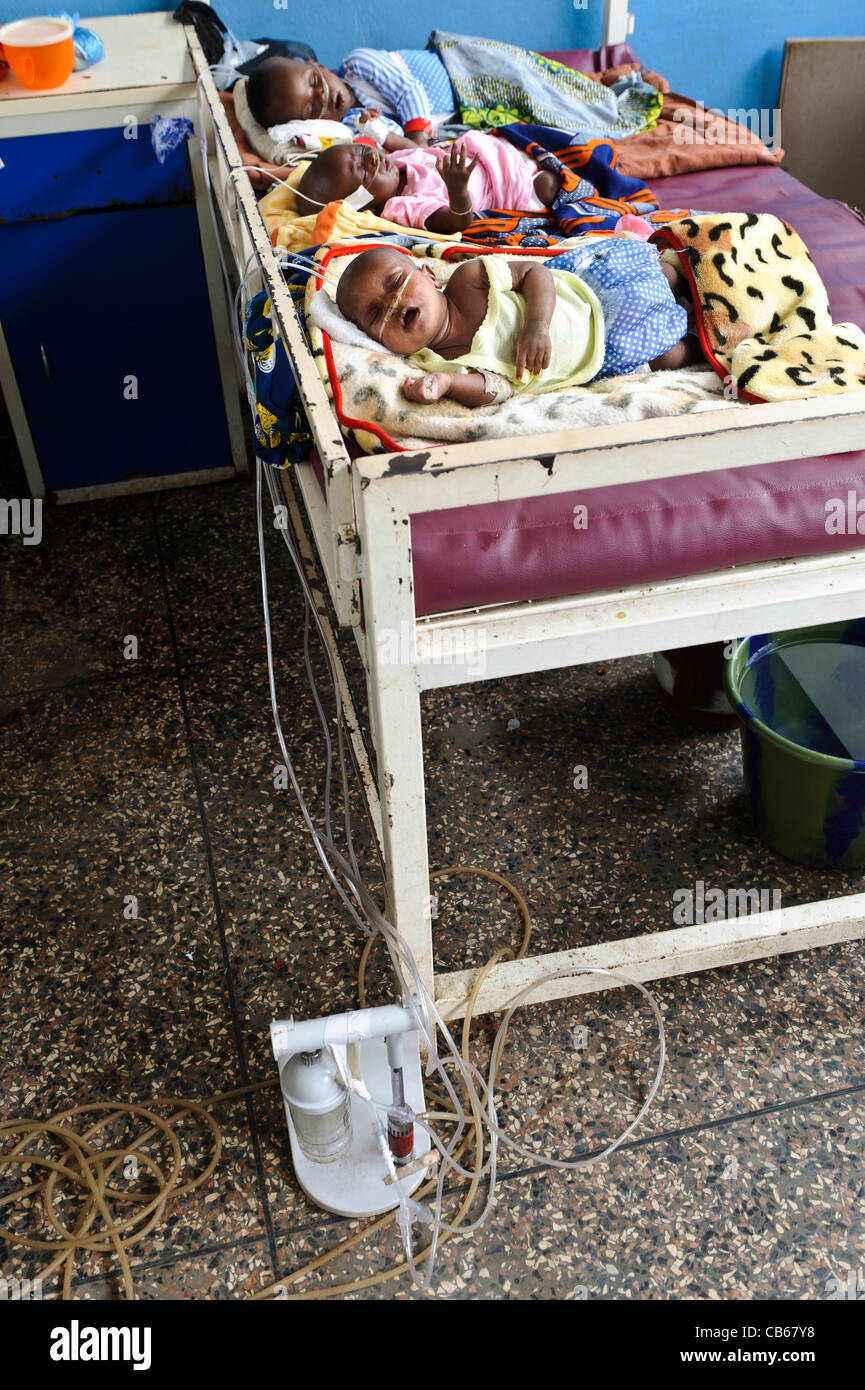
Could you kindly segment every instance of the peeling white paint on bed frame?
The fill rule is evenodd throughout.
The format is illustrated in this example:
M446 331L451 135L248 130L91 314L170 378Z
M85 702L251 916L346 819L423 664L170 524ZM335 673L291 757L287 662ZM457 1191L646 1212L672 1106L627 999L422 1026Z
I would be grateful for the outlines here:
M339 625L353 629L366 670L371 729L378 763L378 801L373 814L386 866L389 915L403 934L446 1018L460 1018L475 971L434 975L420 701L427 689L726 639L752 631L833 621L865 614L865 550L757 564L632 588L415 619L409 517L425 511L623 483L865 448L865 393L727 410L585 430L360 458L352 467L329 401L299 324L248 181L241 176L234 191L224 188L228 172L242 163L209 73L201 80L208 111L211 168L238 273L254 258L261 284L267 285L325 471L326 503L309 463L293 469ZM619 986L596 975L544 983L554 971L580 964L614 969L644 981L865 937L865 893L694 927L667 930L496 966L490 971L478 999L477 1012L500 1010L517 991L537 980L539 1000ZM485 668L431 660L435 634L449 636L456 650L485 650ZM394 665L381 661L388 634L408 634L408 660ZM186 30L197 69L207 71L193 32Z

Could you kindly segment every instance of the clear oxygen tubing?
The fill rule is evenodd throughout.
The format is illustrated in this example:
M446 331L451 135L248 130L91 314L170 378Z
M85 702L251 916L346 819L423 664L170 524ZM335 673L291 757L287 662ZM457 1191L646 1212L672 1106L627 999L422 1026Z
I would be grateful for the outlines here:
M222 249L216 213L214 192L210 178L206 134L206 121L203 108L202 73L197 80L200 128L200 141L208 201L224 281L229 301L237 305L250 274L250 265L255 256L254 251L249 255L237 293L233 291L231 279ZM287 758L286 765L293 779L293 788L326 873L355 923L368 935L372 932L357 914L331 870L313 825L298 785L293 776L293 767ZM329 660L331 678L335 684L338 713L338 734L342 780L347 816L348 812L348 781L345 768L342 709L335 669L319 620L318 626L323 648ZM248 357L243 347L236 313L233 328L234 342L246 384L251 408L255 407ZM303 569L286 532L284 535L304 593L307 625L311 614L317 615ZM292 258L297 268L324 277L320 269L299 258ZM360 877L350 833L350 821L347 820L351 867L356 876ZM257 505L260 520L261 468L259 464L257 483ZM274 480L269 476L268 483L274 505L276 500ZM269 613L265 600L266 631L270 639ZM313 680L316 701L324 724L317 687ZM264 561L260 535L260 558L263 567ZM272 687L272 648L269 652ZM266 572L262 567L262 576L266 592ZM235 166L232 175L245 166Z
M263 464L257 459L256 492L259 548L271 701L280 749L305 822L311 834L325 871L353 918L363 931L369 932L370 928L363 922L346 896L328 860L324 845L314 826L286 746L280 718L276 691L265 559L261 484ZM411 1243L412 1212L400 1183L396 1181L395 1188L400 1205L400 1227L406 1259L415 1284L422 1289L430 1286L440 1227L434 1223L431 1257L422 1276L416 1266ZM403 947L417 987L423 989L417 968L407 949L390 927L386 924L385 938L404 997L411 995L395 947ZM353 883L354 869L340 856L332 842L326 847L341 861L340 872L352 889L360 905L368 895L359 880ZM397 1177L380 1121L376 1129L376 1137L385 1164L394 1170L391 1176ZM427 1039L431 1057L435 1052L434 1043L420 1011L416 1011L421 1031ZM437 1065L455 1108L459 1110L459 1101L437 1057ZM334 686L338 702L338 719L343 722L338 685L335 681ZM341 755L343 782L347 792L347 782L344 759ZM347 793L345 798L346 819L350 827ZM297 567L306 591L306 579L301 567ZM455 1147L455 1135L450 1146Z
M475 1080L485 1090L483 1079L474 1066L461 1058L445 1025L424 987L414 959L402 938L386 920L354 871L331 841L327 846L368 921L364 923L347 899L328 862L324 844L312 825L311 816L300 791L285 743L279 712L272 658L272 643L263 540L263 519L261 507L261 464L257 480L260 561L264 564L262 576L268 668L272 706L279 744L294 790L326 871L357 924L368 934L376 927L384 937L403 997L410 1000L412 995L421 1000L421 1007L416 1010L420 1029L427 1047L432 1069L438 1072L458 1119L456 1130L446 1145L437 1139L437 1145L450 1168L456 1164L452 1154L463 1134L466 1122L463 1107L439 1056L424 1014L430 1011L447 1042L449 1051L464 1079L476 1119L480 1120L484 1109L478 1106ZM422 1280L407 1247L406 1256L419 1287L429 1287L433 1261ZM343 750L340 746L340 763L343 780L348 837L351 831ZM494 1174L496 1135L491 1135L491 1158L484 1163L478 1175L483 1175L491 1165ZM448 1168L442 1168L436 1199L436 1211L440 1210L443 1185ZM338 708L337 728L341 736L342 713L338 685L334 679ZM306 577L296 557L292 555L302 586L306 589ZM434 1223L433 1245L437 1245L439 1228L437 1219ZM456 1165L456 1170L471 1178L477 1175ZM487 1202L487 1210L494 1197L494 1183ZM288 543L288 534L283 530L283 537ZM328 657L332 661L329 648L325 647ZM313 608L314 620L319 617ZM405 1232L405 1217L401 1227ZM289 544L290 554L295 549Z
M311 59L310 64L317 74L321 87L320 97L321 97L320 109L314 119L322 119L327 106L327 101L329 94L329 84L324 74L323 66Z
M406 965L418 996L441 1031L451 1058L455 1061L469 1095L472 1109L486 1125L493 1145L499 1136L511 1147L515 1144L499 1127L489 1110L478 1097L474 1082L477 1077L483 1092L488 1090L475 1067L465 1063L458 1053L446 1025L423 987L414 961L404 942L384 918L360 882L351 883L352 870L332 843L327 847L334 853L340 873L344 875L358 904L374 925L378 927L384 937L400 983L405 993L411 994L411 985L400 966ZM427 1043L433 1069L439 1072L449 1098L458 1117L457 1132L443 1149L442 1155L446 1163L451 1163L451 1152L465 1124L465 1114L440 1058L435 1050L424 1019L419 1017L422 1032ZM351 916L364 931L369 933L370 928L361 920L339 885L327 859L322 842L312 826L311 817L301 794L299 801L304 818L313 835L315 843L327 873L348 908ZM273 675L272 654L272 639L270 634L269 609L265 609L265 618L268 641L269 673L271 680L271 699L279 741L297 795L299 790L287 753L279 715ZM645 1104L635 1122L605 1150L603 1156L607 1156L619 1146L643 1116L647 1107ZM555 1159L554 1166L584 1166L587 1161L593 1162L600 1161L597 1157L589 1160L581 1159L569 1162ZM663 1068L663 1036L661 1032L662 1054L657 1077L649 1098L650 1104L658 1087ZM335 689L338 707L338 730L341 723L341 706L337 685ZM494 1171L494 1149L484 1167ZM295 567L305 588L305 577L297 559ZM543 1160L543 1156L525 1150L533 1161ZM260 526L260 558L263 557L263 530ZM283 537L290 551L294 551L284 530ZM627 976L615 975L623 983L630 983ZM344 758L340 756L343 779L345 780ZM258 494L260 499L261 469L259 465ZM440 1206L440 1185L435 1207ZM332 658L329 649L325 647L330 664ZM464 1176L475 1176L463 1168ZM350 835L350 819L347 812L347 822ZM656 1016L662 1029L659 1011ZM313 619L318 617L313 607ZM261 512L259 504L259 519L261 523Z
M223 192L238 173L245 173L251 170L265 174L275 184L281 185L293 193L297 193L297 188L284 179L279 178L263 166L246 164L232 168L227 171ZM361 211L373 201L373 197L362 181L356 190L344 199L331 201L344 201L356 211ZM301 196L308 202L322 209L327 207L330 203L323 203L304 192ZM310 162L315 156L304 155L293 160L294 165L304 162ZM381 161L380 153L376 150L377 165L375 172L377 174Z
M259 460L257 482L259 541L271 701L280 748L305 820L312 833L322 862L355 921L369 934L370 927L378 928L385 940L404 998L413 992L423 1002L417 1018L429 1051L432 1070L438 1071L455 1112L457 1129L445 1144L423 1120L417 1120L429 1133L443 1160L430 1217L433 1228L429 1254L423 1277L416 1268L408 1235L412 1218L421 1214L421 1207L404 1199L399 1188L402 1218L400 1225L407 1262L418 1287L429 1288L439 1235L443 1230L467 1232L484 1224L494 1200L498 1141L531 1161L565 1169L587 1166L611 1155L629 1136L647 1112L660 1085L665 1063L665 1042L662 1017L652 994L639 982L617 972L577 966L546 978L563 978L576 974L603 974L624 984L634 984L651 1004L658 1025L659 1061L653 1084L636 1118L600 1154L568 1160L526 1149L498 1125L492 1095L505 1035L514 1010L531 994L535 984L520 992L511 1004L496 1037L488 1080L484 1080L475 1066L459 1054L446 1025L424 987L416 965L404 941L382 915L373 900L332 841L327 846L369 925L362 922L337 882L297 782L284 739L276 693L266 573L261 502L261 476L263 466ZM489 1137L490 1157L473 1171L466 1169L452 1156L467 1123L465 1113L422 1016L426 1012L440 1030L447 1046L448 1060L454 1062L468 1096L475 1124L486 1128ZM444 1183L449 1170L473 1180L489 1172L488 1194L481 1216L469 1226L451 1227L441 1216ZM344 783L347 831L351 837L344 758L340 747L340 763ZM337 682L333 682L338 708L338 730L343 719ZM294 564L305 589L306 578L297 559ZM286 530L282 536L293 552ZM330 664L332 658L329 648L325 647Z
M201 155L208 207L228 302L234 304L234 314L231 325L231 329L237 357L242 370L249 404L254 418L256 410L254 387L250 371L248 357L243 345L238 312L238 302L251 275L250 266L256 254L253 250L247 260L237 293L233 293L231 279L225 259L216 212L216 201L210 175L206 134L206 121L202 83L204 74L200 73L196 80L196 88L199 118ZM220 65L213 65L208 71L218 70ZM227 180L223 190L223 197L227 186Z
M241 361L248 402L254 414L256 407L256 402L254 384L249 364L248 355L244 348L241 323L246 321L247 303L244 299L248 282L257 271L257 267L250 264L257 258L254 249L248 258L233 298L232 331L236 352Z
M207 127L202 83L204 76L203 72L196 78L196 90L199 119L199 142L202 158L203 171L208 204L213 231L227 296L230 303L232 295L231 279L223 252L221 235L216 213L216 202L210 176L206 131ZM221 65L213 65L217 68Z
M578 968L560 972L560 977L580 973L604 974L638 988L650 1001L658 1024L659 1064L652 1087L635 1120L599 1154L569 1161L526 1150L501 1129L495 1116L492 1092L507 1027L515 1009L532 993L532 985L515 997L496 1036L488 1081L460 1052L423 982L417 964L405 941L383 914L363 883L354 850L344 740L344 719L335 663L299 556L286 527L281 532L300 584L306 607L306 629L311 616L322 644L335 699L338 753L348 860L337 847L326 823L323 837L316 829L287 749L279 712L268 592L262 505L263 462L257 459L256 500L260 568L271 706L278 742L298 805L327 877L351 919L366 937L383 936L401 995L414 1006L419 1031L429 1054L428 1076L437 1072L453 1110L454 1131L445 1144L435 1134L434 1143L443 1160L436 1186L434 1206L423 1215L434 1227L422 1276L417 1267L411 1243L411 1221L421 1210L418 1203L411 1204L397 1183L402 1218L400 1225L407 1264L418 1287L429 1288L440 1234L447 1229L472 1230L485 1219L494 1201L498 1141L534 1162L542 1161L559 1168L584 1167L611 1155L641 1122L659 1087L666 1058L662 1016L653 997L642 984L616 972ZM473 1185L489 1171L489 1189L482 1216L470 1227L448 1228L441 1215L444 1181L451 1170L469 1178ZM453 1064L466 1091L476 1136L476 1168L472 1171L463 1167L454 1156L466 1131L468 1117L435 1044L435 1027L443 1038L448 1062ZM321 723L327 723L308 655L308 635L305 630L305 662ZM272 505L277 505L276 481L268 469L268 484ZM328 738L327 781L330 789L333 770L332 749ZM487 1129L490 1154L483 1162L482 1127ZM238 300L250 275L248 261L239 289ZM207 168L206 141L201 130L204 163ZM213 196L209 178L207 184L214 222ZM242 352L245 376L249 378L249 362ZM226 283L231 287L224 260L220 253ZM317 273L306 261L301 268L310 273Z
M383 334L390 321L398 309L409 283L416 268L411 265L398 285L384 314L378 336L378 342L382 345Z

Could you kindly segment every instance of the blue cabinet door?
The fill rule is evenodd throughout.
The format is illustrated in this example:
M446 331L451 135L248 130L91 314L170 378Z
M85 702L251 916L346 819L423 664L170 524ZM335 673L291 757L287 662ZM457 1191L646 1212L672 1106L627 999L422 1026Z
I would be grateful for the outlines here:
M4 161L0 185L0 218L3 222L74 213L83 209L110 209L132 204L156 205L191 201L192 183L186 144L178 145L160 165L153 150L150 125L128 118L126 124L87 131L74 131L0 139L0 157Z
M0 224L0 315L46 485L57 490L232 465L195 209L186 205L121 211L85 213L56 220Z

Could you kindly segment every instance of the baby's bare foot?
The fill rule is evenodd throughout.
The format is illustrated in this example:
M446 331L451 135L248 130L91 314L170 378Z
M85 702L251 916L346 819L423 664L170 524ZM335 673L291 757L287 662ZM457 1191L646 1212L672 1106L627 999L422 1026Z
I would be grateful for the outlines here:
M540 202L551 208L562 188L563 181L561 176L548 170L541 170L534 178L534 187L535 193Z
M402 392L408 399L422 404L436 401L446 394L447 386L447 376L443 373L428 373L423 376L404 380L402 384Z

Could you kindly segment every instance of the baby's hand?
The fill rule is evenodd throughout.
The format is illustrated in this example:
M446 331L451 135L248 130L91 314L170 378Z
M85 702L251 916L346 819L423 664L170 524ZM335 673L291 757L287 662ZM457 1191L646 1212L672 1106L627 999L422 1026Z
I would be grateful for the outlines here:
M372 120L380 118L381 114L380 110L373 108L366 108L361 113L358 119L358 124L364 124Z
M535 376L550 365L552 344L549 331L545 328L526 323L517 337L516 346L515 368L517 379L522 381L524 368Z
M438 165L438 172L448 190L451 206L456 202L469 205L468 186L469 178L479 162L479 154L469 161L467 152L456 143L448 153L444 154Z
M407 378L402 383L403 394L410 400L422 404L439 400L447 393L448 385L448 373L428 373L420 377Z

